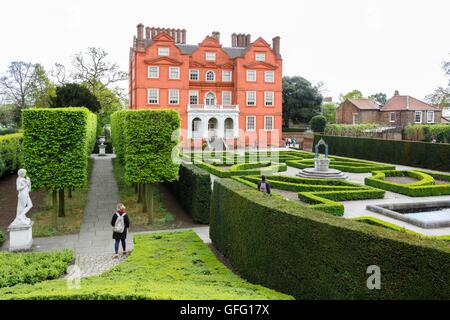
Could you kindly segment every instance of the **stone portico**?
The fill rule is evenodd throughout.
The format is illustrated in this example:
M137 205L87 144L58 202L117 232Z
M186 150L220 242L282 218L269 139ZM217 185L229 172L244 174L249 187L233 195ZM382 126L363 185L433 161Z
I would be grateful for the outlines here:
M234 139L239 137L239 105L188 105L187 109L188 117L188 139L207 139L213 137Z

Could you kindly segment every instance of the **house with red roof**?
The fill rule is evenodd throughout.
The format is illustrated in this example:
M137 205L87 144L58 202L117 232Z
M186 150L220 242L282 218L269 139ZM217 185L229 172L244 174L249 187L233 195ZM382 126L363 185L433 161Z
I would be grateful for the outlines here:
M398 91L395 91L395 94L383 105L373 100L367 99L348 99L339 105L336 111L336 119L337 123L346 124L357 124L378 123L382 125L397 127L402 127L408 124L423 124L440 123L442 118L442 110L422 101L408 95L400 95Z

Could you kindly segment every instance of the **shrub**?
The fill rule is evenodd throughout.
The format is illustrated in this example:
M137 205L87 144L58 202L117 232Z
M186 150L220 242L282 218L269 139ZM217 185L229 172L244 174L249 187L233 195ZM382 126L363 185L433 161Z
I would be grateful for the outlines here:
M274 299L292 299L292 297L258 285L251 284L236 275L222 264L215 256L207 245L192 231L170 232L134 236L135 246L130 256L119 265L102 275L81 279L80 288L76 290L69 288L65 280L55 280L38 283L33 286L25 285L0 290L0 298L9 300L28 299L51 300L103 300L107 299L136 300L177 300L219 299L226 300L246 299L251 300Z
M430 142L434 141L440 143L450 143L450 125L446 124L408 124L404 130L406 140L416 140L421 141Z
M253 283L258 283L295 296L302 299L450 299L450 247L442 241L423 239L412 235L333 216L305 207L293 202L267 196L253 189L230 179L219 179L214 181L210 222L210 236L214 244L240 274ZM367 268L371 265L378 265L382 271L382 285L380 290L368 290L366 285L367 281Z
M11 134L0 136L0 177L8 173L12 173L19 169L21 164L23 135L22 133L14 133L16 134Z
M414 197L434 196L443 195L450 195L450 184L435 184L435 174L430 172L417 171L409 170L411 171L403 170L404 171L396 170L391 171L374 171L371 177L364 178L366 185ZM419 179L416 182L401 184L385 180L386 177L394 177L403 176ZM437 178L439 179L445 178L446 181L450 181L450 175L440 174L436 174Z
M239 169L240 167L231 168L227 170L221 168L215 165L206 163L200 161L193 163L197 166L211 173L212 174L222 178L244 175L265 175L269 176L277 172L287 171L287 164L269 163L262 163L242 164L244 168L247 167L244 165L250 165L251 169L243 169Z
M324 135L339 136L345 136L356 137L363 136L367 133L364 131L378 128L381 125L373 123L374 124L358 124L354 125L342 124L327 124L327 125L324 131Z
M78 107L84 107L88 108L91 112L97 113L100 109L100 103L94 94L87 88L82 85L74 83L68 83L63 85L56 88L56 96L50 98L50 106L53 108Z
M277 175L266 178L272 188L289 191L298 192L299 199L306 203L310 204L310 207L341 217L344 213L344 206L336 201L344 201L383 198L385 193L384 191L367 187L352 183L340 180L300 178ZM256 183L261 179L256 176L243 176L241 177L233 177L236 181L242 182L254 188L256 187Z
M191 216L196 223L209 223L210 204L211 192L211 181L209 172L190 164L181 163L179 173L179 179L168 184L169 188L181 205Z
M1 230L0 233L0 247L2 245L5 240L5 236L3 232Z
M0 253L0 288L13 286L19 284L33 284L45 280L58 278L65 273L67 268L72 262L74 258L73 252L69 250L64 250L62 251L31 253L14 253L4 252Z
M325 117L321 115L317 115L313 117L312 117L310 121L311 130L314 132L324 132L325 127L327 122Z
M331 136L315 135L315 144L322 137L329 145L329 153L335 155L380 162L393 163L422 168L449 171L450 169L450 144L443 144L419 142L395 140L390 140L367 138L341 137Z

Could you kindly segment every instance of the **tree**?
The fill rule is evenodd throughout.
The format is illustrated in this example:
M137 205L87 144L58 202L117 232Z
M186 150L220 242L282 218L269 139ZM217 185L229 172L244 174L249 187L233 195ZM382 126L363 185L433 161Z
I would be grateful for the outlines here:
M0 127L11 128L11 127L15 127L16 123L15 121L16 115L16 107L13 105L0 105Z
M21 110L35 105L36 101L41 105L45 105L51 93L51 84L47 77L44 69L41 65L20 61L15 61L10 63L6 72L0 79L0 94L5 102L13 105L16 107L15 114L15 123L19 125L21 117Z
M50 106L50 102L52 97L56 96L56 88L54 84L50 80L47 75L46 71L44 69L41 65L37 64L36 67L36 80L32 87L32 94L34 102L33 106L40 108L46 108Z
M328 121L326 122L331 124L336 123L336 104L332 103L324 103L322 106L323 117L324 116L326 119Z
M314 115L320 114L320 106L322 102L322 96L317 86L313 86L308 80L298 76L290 77L287 76L283 78L282 86L283 90L282 96L283 98L283 116L284 126L289 127L289 120L299 122L308 123Z
M310 122L311 130L314 132L324 132L325 127L327 123L326 119L324 116L320 115L313 116Z
M360 99L364 98L363 93L362 95L361 91L355 89L345 94L341 94L339 97L341 102L343 102L348 99Z
M100 107L100 104L97 98L87 88L81 85L73 83L69 83L62 86L56 88L56 96L52 98L50 103L50 107L54 108L73 107L85 107L95 113L99 111Z
M112 90L106 87L99 86L93 93L99 102L100 104L100 108L98 114L98 126L100 130L105 125L110 123L110 116L115 112L125 108L123 102L116 93Z
M381 93L376 93L372 95L369 96L368 99L374 100L383 105L387 102L387 95L384 93L379 92Z
M433 93L426 96L425 99L431 104L440 108L445 108L450 107L450 88L438 87Z
M126 72L119 70L119 66L117 64L107 60L108 53L102 49L93 47L89 47L85 53L81 53L76 54L72 62L74 69L72 76L74 80L85 84L91 92L95 92L96 89L110 88L114 84L128 79L128 75ZM115 88L117 92L118 88Z

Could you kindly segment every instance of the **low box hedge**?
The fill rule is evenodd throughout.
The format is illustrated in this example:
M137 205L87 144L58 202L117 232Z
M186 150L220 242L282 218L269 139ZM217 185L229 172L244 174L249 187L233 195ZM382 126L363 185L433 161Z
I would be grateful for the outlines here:
M191 164L182 163L180 166L179 175L179 180L167 183L169 188L181 205L191 216L196 223L209 223L210 203L212 190L211 185L210 173Z
M316 179L292 177L280 175L267 177L267 180L270 184L272 189L277 189L295 192L298 192L298 196L301 201L310 204L310 207L326 212L333 215L340 216L344 215L344 205L337 201L345 201L371 199L383 198L385 193L383 190L376 189L336 179ZM241 176L239 177L233 177L233 179L255 188L256 184L260 180L260 176Z
M244 168L247 167L253 167L250 169L238 169L241 167L235 167L234 171L231 166L229 170L222 169L218 166L213 164L209 164L201 161L196 161L198 162L194 162L195 165L209 172L214 175L222 178L226 178L234 176L245 175L272 175L273 173L285 171L288 169L286 164L273 163L267 164L269 163L244 164Z
M450 171L450 144L432 143L421 142L401 140L389 140L369 138L346 137L323 135L315 135L314 143L317 143L322 137L329 146L329 153L333 155L362 159L373 161L398 164L435 170Z
M390 171L374 171L371 177L366 177L365 180L366 185L381 189L414 197L436 196L443 195L450 195L450 184L435 184L435 179L433 175L441 178L445 178L448 182L450 179L450 175L440 174L436 174L429 172L410 170L394 170ZM387 177L394 177L405 176L417 179L419 181L404 184L396 183L384 180Z
M349 158L335 157L330 157L330 168L340 170L345 172L360 173L366 173L378 170L394 170L396 166L366 161L363 161ZM286 161L286 165L302 169L305 168L314 168L314 159L297 159L295 160L290 160Z
M267 196L245 185L229 179L216 179L214 183L211 208L210 227L210 236L214 244L240 274L251 282L261 284L292 295L299 299L450 299L450 249L445 241L424 239L412 235L333 216L305 207L293 202ZM373 265L379 266L381 271L381 290L368 290L367 285L368 277L367 268Z
M22 162L22 154L23 146L22 148L23 138L23 133L14 133L0 136L0 177L4 175L9 173L13 173L19 169Z

